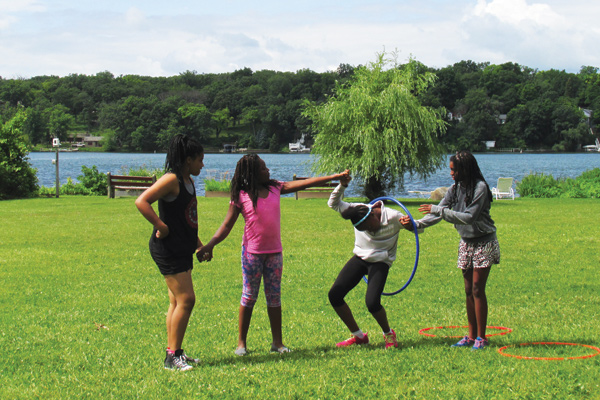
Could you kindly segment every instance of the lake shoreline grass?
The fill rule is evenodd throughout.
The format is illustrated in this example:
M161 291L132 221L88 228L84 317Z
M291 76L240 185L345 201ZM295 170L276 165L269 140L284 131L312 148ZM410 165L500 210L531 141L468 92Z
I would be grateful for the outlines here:
M597 323L600 311L600 286L597 269L600 264L598 228L594 217L600 210L600 203L593 199L525 199L494 201L491 212L497 226L502 255L501 264L493 267L488 286L490 316L488 325L513 328L509 335L491 337L491 347L481 352L449 348L454 339L422 336L417 332L426 327L466 325L462 278L455 266L458 236L451 224L442 223L422 233L420 261L414 280L402 294L382 299L392 326L397 332L401 348L386 352L377 325L364 306L364 283L346 296L362 328L371 334L372 344L362 348L336 349L335 343L349 336L329 304L326 294L341 267L352 254L353 228L320 199L282 199L282 234L284 250L284 274L282 287L284 341L294 352L282 356L269 353L270 331L262 293L258 301L248 339L249 357L234 357L237 332L237 312L241 291L240 244L243 221L239 221L228 239L216 248L212 263L195 264L193 274L197 299L184 344L187 352L202 359L202 363L187 374L163 370L165 339L164 317L168 304L165 285L147 251L150 226L136 210L132 198L107 199L103 197L62 196L58 198L0 201L4 236L0 244L1 292L0 338L5 352L0 363L0 398L72 398L76 397L153 398L427 398L434 399L475 398L522 399L600 398L600 356L584 360L550 361L520 360L501 356L496 350L503 346L535 341L559 341L600 346ZM229 200L221 198L198 198L200 238L208 241L225 216ZM414 261L414 234L400 234L398 259L391 272L389 286L399 286L407 279ZM510 349L514 354L576 356L588 351L579 349ZM400 199L415 216L422 199ZM461 329L439 331L445 335L461 335Z

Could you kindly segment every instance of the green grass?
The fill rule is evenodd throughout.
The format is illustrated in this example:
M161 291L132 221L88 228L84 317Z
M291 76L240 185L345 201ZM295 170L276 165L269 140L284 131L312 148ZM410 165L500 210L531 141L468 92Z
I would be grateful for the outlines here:
M352 254L353 236L351 225L317 199L282 199L282 235L284 244L283 313L285 342L294 352L285 355L269 354L270 332L263 294L257 303L248 339L250 355L242 359L233 355L237 337L237 313L241 291L240 244L243 221L239 221L228 239L216 248L213 262L194 265L194 274L197 301L184 344L187 352L202 359L204 363L185 374L164 370L166 287L147 251L150 226L134 207L133 198L76 197L63 196L59 198L0 201L2 232L0 245L0 342L3 350L0 362L0 399L58 398L245 398L320 398L517 399L600 398L600 356L583 360L535 361L504 357L496 351L502 346L538 341L572 342L600 346L598 324L600 309L600 247L597 220L600 202L590 199L525 199L494 201L492 215L497 224L502 256L501 264L493 267L488 286L490 309L489 325L514 328L510 335L491 337L491 347L478 353L448 347L455 339L418 335L419 328L466 324L461 273L455 268L458 237L452 225L443 222L421 234L421 260L415 279L403 293L382 299L402 347L386 352L377 325L364 306L365 284L361 284L346 297L362 329L371 333L372 345L360 348L336 349L333 344L349 335L327 301L327 293L338 272ZM229 204L226 198L199 198L200 238L206 241L221 223ZM397 288L408 278L414 258L414 235L401 232L398 253L404 253L392 269L388 288ZM516 348L507 349L507 353L526 356L569 357L585 354L586 348ZM464 331L447 329L436 332L443 336L460 334ZM416 215L417 200L404 202Z

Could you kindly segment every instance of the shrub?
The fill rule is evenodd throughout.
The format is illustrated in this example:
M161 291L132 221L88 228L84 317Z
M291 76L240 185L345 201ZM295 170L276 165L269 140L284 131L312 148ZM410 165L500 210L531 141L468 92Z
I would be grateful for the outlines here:
M133 176L143 176L147 177L156 176L158 179L164 175L164 170L159 168L153 169L148 169L145 164L143 166L125 169L120 170L122 175Z
M205 179L204 182L206 191L224 191L229 192L231 188L231 181L229 180L224 180L222 181L214 179Z
M521 197L547 198L560 196L559 182L550 175L547 175L543 173L534 173L524 177L520 182L518 182L516 187L517 191Z
M88 169L85 165L81 167L83 175L78 176L79 183L75 183L71 177L67 177L67 182L59 187L59 195L107 195L107 176L99 171L95 165ZM55 187L41 187L39 193L40 196L45 197L50 197L55 196L56 192Z
M71 177L67 177L67 182L59 187L59 195L90 195L94 194L90 189L85 187L81 182L75 183ZM56 191L55 187L46 187L42 186L39 191L39 195L43 197L52 197L56 195Z
M574 179L568 178L563 178L555 179L552 175L548 175L541 173L535 173L525 176L521 181L517 183L517 191L521 197L546 198L556 197L573 198L600 198L600 168L596 168L591 170L586 171Z
M107 175L98 171L97 167L95 165L90 168L82 165L82 171L83 175L78 177L78 179L82 185L90 191L90 194L99 195L107 195Z
M212 170L208 169L210 170L206 170L207 177L204 181L206 191L222 191L226 192L230 191L231 187L230 171L220 172L216 170Z
M5 123L0 125L0 199L33 197L37 194L38 190L36 171L27 160L28 150L26 141L22 134L22 129L26 119L26 112L19 110L12 118Z

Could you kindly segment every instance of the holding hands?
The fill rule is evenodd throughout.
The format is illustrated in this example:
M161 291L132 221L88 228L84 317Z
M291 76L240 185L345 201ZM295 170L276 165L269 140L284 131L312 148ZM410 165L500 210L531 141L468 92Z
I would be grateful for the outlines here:
M347 168L345 171L339 174L338 173L338 178L341 184L345 187L347 187L352 178L349 173L349 171Z
M406 229L410 231L413 231L413 227L414 228L411 220L409 216L405 215L401 217L400 218L399 220L405 229Z
M406 216L402 216L399 220L401 224L402 224L404 228L410 231L413 231L413 226L410 217ZM423 204L419 206L418 211L424 214L429 214L431 211L431 204Z
M197 249L196 254L196 256L199 262L207 261L208 262L212 260L213 256L213 247L208 245L204 245Z

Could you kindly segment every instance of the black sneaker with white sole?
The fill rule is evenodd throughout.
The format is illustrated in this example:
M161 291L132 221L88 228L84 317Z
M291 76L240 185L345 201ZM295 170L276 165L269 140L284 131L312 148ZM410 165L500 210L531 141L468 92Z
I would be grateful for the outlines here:
M177 355L176 353L170 353L167 351L165 360L164 361L164 368L174 370L186 371L193 368L192 366L188 365L186 361L183 357L183 353Z

